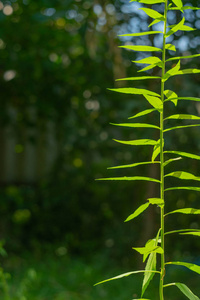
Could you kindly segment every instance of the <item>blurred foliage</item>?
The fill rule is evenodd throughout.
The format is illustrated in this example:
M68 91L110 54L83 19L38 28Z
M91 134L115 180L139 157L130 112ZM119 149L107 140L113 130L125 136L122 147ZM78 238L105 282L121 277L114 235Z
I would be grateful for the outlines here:
M115 83L115 79L136 74L140 67L131 64L131 60L139 58L142 54L126 52L117 47L124 42L143 43L151 44L152 40L143 37L127 41L122 38L118 39L116 34L147 29L149 20L145 16L134 12L134 3L130 4L126 1L54 0L31 1L27 0L0 1L0 97L0 120L2 128L12 126L13 133L17 138L16 151L20 156L27 139L37 144L37 137L23 135L24 128L37 128L42 135L46 130L46 122L50 121L55 124L58 144L58 155L51 172L36 182L28 183L3 182L0 194L0 215L1 237L5 239L10 252L19 252L23 249L32 249L38 255L51 244L62 242L70 253L88 255L103 248L114 259L122 258L122 248L129 249L141 239L138 229L137 222L123 225L122 222L148 195L149 188L143 184L126 183L122 184L96 182L95 178L103 177L116 172L105 169L110 166L149 159L151 154L150 149L126 147L115 144L111 138L131 139L138 138L146 138L146 130L133 131L111 127L108 122L121 122L148 105L142 98L134 100L128 95L124 97L105 90L109 87L131 84L126 82ZM178 130L169 136L166 142L166 148L200 154L199 128L190 130ZM198 75L188 76L170 80L170 88L181 95L200 96L200 80ZM173 41L181 53L200 53L200 40L198 31L187 33L187 39L178 31ZM175 196L173 192L169 192L169 207L173 206L181 208L191 202L198 206L198 194L189 192L180 193ZM175 253L189 253L191 245L195 249L200 246L196 240L189 245L176 241ZM179 103L180 112L200 113L200 105L191 103ZM187 23L200 28L200 12L190 12L186 16ZM191 160L177 163L180 167L198 174L199 165ZM148 88L156 91L158 87L157 82L138 82L137 87ZM181 215L177 220L177 224L170 223L170 228L188 226ZM122 263L127 263L132 255L132 251L123 250ZM184 67L198 67L200 60L185 61ZM152 222L158 222L159 215L154 210L151 222L147 227L152 227ZM189 225L198 227L198 218L192 216ZM172 25L180 16L172 11L170 21ZM147 167L142 167L140 175L152 172ZM156 116L152 114L149 118L156 123ZM154 43L159 44L160 40L155 38ZM122 169L115 174L124 174ZM134 174L134 170L129 170L129 174Z

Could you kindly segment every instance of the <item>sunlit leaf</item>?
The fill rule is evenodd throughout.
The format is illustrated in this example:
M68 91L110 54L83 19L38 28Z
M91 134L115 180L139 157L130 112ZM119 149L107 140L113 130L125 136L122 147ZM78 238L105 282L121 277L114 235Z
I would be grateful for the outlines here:
M160 59L160 58L153 56L149 56L151 57L147 57L136 61L133 61L133 62L141 64L151 64L149 65L154 64L159 62L163 63L162 62Z
M162 52L162 49L155 47L151 46L137 45L128 45L124 46L120 46L118 47L124 48L130 50L137 51L150 52L159 51L157 52Z
M188 59L198 57L200 56L200 54L196 54L194 55L185 56L173 57L168 59L165 61L170 61L184 59Z
M139 77L130 77L126 78L116 79L116 81L120 81L127 80L125 81L132 80L138 80L153 79L159 79L162 77L156 76L143 76Z
M136 2L147 4L151 4L162 3L166 1L164 0L140 0ZM130 0L130 2L136 1L134 0Z
M185 152L179 151L164 151L164 153L176 154L179 155L193 159L200 160L200 156L198 155L193 154Z
M200 234L200 230L199 229L179 229L181 230L176 230L163 233L166 235L177 233L181 234L179 233L183 232L190 232L192 230L193 232L197 232L198 233L199 232Z
M163 249L161 247L157 246L151 246L153 247L148 246L150 247L138 247L134 248L136 247L131 248L143 255L146 255L152 253L157 253L161 254L163 253Z
M189 9L192 10L199 10L200 8L198 7L187 6L183 6L182 9L185 10ZM179 10L179 8L175 7L170 7L169 10Z
M165 132L177 129L181 129L185 128L196 127L200 126L200 124L192 124L194 125L189 125L177 126L168 128L163 131L164 132Z
M190 173L183 171L175 171L173 172L172 172L168 174L165 175L165 177L169 177L169 176L178 178L184 180L191 180L200 181L200 177L198 177Z
M157 157L160 153L160 144L156 144L153 149L152 158L152 162L154 162Z
M142 123L124 123L118 124L110 123L111 125L124 127L133 128L148 128L161 129L158 126L150 124Z
M179 233L182 235L189 235L200 236L200 230L199 232L195 231L188 231L190 232Z
M166 213L165 216L169 215L170 214L178 213L185 214L192 214L197 215L195 214L200 214L200 209L188 208L182 208L184 209L179 209Z
M176 74L177 74L178 70L179 72L180 66L180 60L175 66L165 73L165 74L162 81L164 81L164 82L170 77Z
M140 36L149 35L154 34L158 34L163 32L161 31L149 31L147 32L143 32L135 33L127 34L117 35L119 36L123 36L121 37L126 36L133 36L131 37Z
M193 300L200 300L185 284L179 283L169 283L171 284L167 284L162 287L164 287L175 286L179 288L179 289L188 299Z
M196 273L200 274L200 266L196 265L196 264L181 262L169 262L165 264L171 264L175 265L184 266L192 271L196 272Z
M143 68L137 72L145 72L145 71L153 69L154 67L158 67L162 68L162 66L163 66L161 62L157 62L159 63L152 64Z
M150 164L157 163L161 163L158 161L154 161L156 162L149 161L151 162L142 162L131 164L118 166L112 167L107 168L110 169L114 169L127 168L136 167L137 166Z
M165 191L178 190L190 190L200 192L200 187L191 187L187 186L185 187L181 186L183 187L174 187L166 188Z
M195 74L200 73L200 69L183 69L185 70L180 70L176 73L171 75L172 76L178 75L191 74Z
M177 114L175 115L171 115L165 118L164 120L171 119L175 119L190 120L199 120L200 118L199 116L186 114Z
M150 198L146 199L148 200L150 204L154 205L163 206L164 204L164 200L160 198Z
M184 16L183 18L177 25L173 26L173 28L168 31L166 35L166 37L168 37L173 34L179 30L180 30L181 26L184 25L185 20Z
M150 181L160 183L160 180L154 179L154 178L139 176L129 177L123 176L125 177L121 177L107 178L101 178L96 180L103 181L140 181L138 180L145 181Z
M147 95L145 94L149 95L158 96L160 97L160 95L152 91L144 89L134 88L117 88L115 89L107 89L109 90L121 93L130 94L143 95Z
M181 157L176 157L178 158L173 158L166 161L165 161L163 165L164 165L164 167L170 163L176 161L180 160L183 158ZM167 151L166 150L166 152L167 152Z
M177 8L181 9L183 6L182 0L172 0L172 1L177 7Z
M145 94L144 96L146 99L154 108L160 112L163 110L163 104L161 100L160 99L160 98L153 96Z
M166 49L167 49L171 51L176 51L176 47L174 45L170 44L166 44L165 50Z
M167 100L173 102L176 107L178 102L178 101L177 97L178 99L178 95L174 92L170 90L165 90L164 93L165 97L166 95Z
M126 222L131 220L138 216L148 208L149 204L150 203L146 203L142 205L133 213L134 214L129 215L125 221Z
M175 100L180 100L195 101L200 101L200 98L196 97L176 97L178 98L170 99L170 101ZM167 98L165 101L169 101Z
M143 116L152 113L150 112L158 111L155 109L149 109L145 110L141 112L140 112L133 116L128 118L129 119L133 119L134 118Z
M118 279L129 276L133 274L143 273L147 271L143 270L138 270L140 271L135 271L124 273L114 277L104 280L95 284L94 285L94 286L110 281ZM158 273L160 272L156 271L152 270L154 271L149 271L149 273Z
M158 20L164 21L165 19L163 15L162 15L158 12L152 9L148 8L145 8L141 7L143 8L139 8L139 10L143 10L148 16L155 19L160 19Z
M118 140L114 139L115 142L116 140L116 142L128 145L153 145L157 144L157 141L149 139L142 139L136 140L126 141Z

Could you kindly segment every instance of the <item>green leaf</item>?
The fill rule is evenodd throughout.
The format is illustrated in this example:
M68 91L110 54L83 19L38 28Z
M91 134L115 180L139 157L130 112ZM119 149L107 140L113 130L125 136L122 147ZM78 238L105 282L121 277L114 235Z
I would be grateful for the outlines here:
M147 32L142 32L136 33L126 34L118 35L119 36L123 36L121 37L126 36L130 36L134 37L147 35L156 34L162 33L162 31L149 31Z
M148 247L144 246L146 247L138 247L134 248L136 247L131 248L143 255L147 255L151 253L157 253L161 254L163 253L163 249L161 247L157 246L146 246Z
M177 60L184 59L188 59L198 57L200 56L200 54L196 54L194 55L184 56L174 57L167 59L166 62L169 61Z
M164 82L170 77L176 75L180 68L180 60L175 66L165 73L165 74L162 80Z
M129 94L144 95L152 95L160 97L160 95L152 91L144 89L134 88L119 88L115 89L107 89L109 90L121 93Z
M164 21L165 19L163 15L162 15L158 12L152 9L148 8L142 8L144 7L140 8L139 9L139 10L143 10L148 16L154 19L159 19L157 20Z
M134 63L145 64L151 64L149 65L155 64L159 62L163 63L162 62L160 59L160 58L153 56L149 56L151 57L147 57L140 60L134 61L133 61Z
M124 273L114 277L104 280L95 284L94 285L94 286L110 281L123 278L124 277L131 276L129 275L141 273L147 272L144 270L138 270L140 271L135 271ZM155 271L149 271L149 273L159 273L161 272Z
M169 262L165 264L171 264L175 265L184 266L192 271L196 272L196 273L200 274L200 266L199 266L195 264L190 263L178 262Z
M171 51L176 51L176 47L174 45L170 44L166 44L166 47L165 48Z
M176 6L179 10L180 9L183 7L183 4L181 0L172 0L172 1Z
M156 76L142 76L138 77L130 77L126 78L116 79L116 81L120 81L127 80L125 81L132 80L138 80L153 79L159 79L162 77Z
M140 0L136 2L147 4L153 4L162 3L166 1L164 0ZM130 0L130 2L137 1L135 0Z
M163 132L165 132L177 129L181 129L185 128L196 127L200 126L200 124L194 124L192 125L187 125L181 126L171 127L164 130Z
M138 166L143 165L157 163L161 163L158 161L154 161L156 162L149 161L151 162L142 162L131 164L118 166L112 167L107 168L110 169L114 169L125 168L129 168Z
M189 231L191 232L179 233L182 235L189 235L200 236L200 230L199 232L195 231Z
M165 177L169 177L168 176L174 177L185 180L191 180L200 181L200 177L198 177L190 173L182 171L176 171L165 175Z
M170 101L175 100L180 100L195 101L200 101L200 98L196 97L176 97L178 98L170 99ZM169 101L167 98L165 101Z
M187 6L183 6L182 9L185 10L189 9L194 10L199 10L200 8L198 7ZM175 7L170 7L169 10L179 10L179 8Z
M160 198L150 198L146 199L148 200L150 204L154 205L163 206L164 204L164 200Z
M137 45L129 45L125 46L120 46L118 47L124 48L130 50L137 51L152 52L156 51L161 52L162 52L162 49L155 47L151 46Z
M141 205L133 214L129 215L125 221L125 222L129 221L133 219L139 215L147 209L149 205L149 203L144 203L146 204Z
M200 192L200 187L192 187L186 186L188 187L172 187L165 189L165 191L176 190L190 190Z
M160 98L153 96L145 94L144 96L149 103L157 110L160 112L162 112L163 108L163 104L161 100L160 99Z
M125 177L121 177L107 178L101 178L96 180L103 181L136 181L140 180L145 181L150 181L160 183L160 180L159 180L153 178L140 176L129 177L123 176Z
M177 106L178 100L177 101L178 95L176 93L170 90L165 90L164 93L165 97L166 95L167 100L172 102L172 104L173 102L175 106Z
M170 214L178 213L187 214L193 214L197 215L195 214L200 214L200 209L188 208L184 208L182 209L178 209L165 214L165 216L169 215Z
M140 139L138 140L124 141L114 139L115 142L116 140L116 142L128 145L153 145L157 144L157 141L149 139Z
M164 151L164 153L176 154L179 155L193 159L200 160L200 156L198 155L193 154L185 152L179 151Z
M173 27L172 29L168 31L165 37L168 37L173 34L179 30L181 30L179 29L183 26L181 25L184 25L185 20L184 16L183 18L179 23L174 26Z
M192 230L194 231L192 232L196 231L194 232L200 232L200 230L196 229L183 229L179 230L176 230L168 232L163 233L166 235L167 235L175 233L188 232Z
M186 25L182 25L180 29L180 30L185 31L192 31L196 30L196 29Z
M152 162L154 162L156 158L160 153L160 141L159 143L160 139L157 144L154 146L152 156Z
M171 119L175 119L190 120L199 120L200 118L200 117L196 116L197 115L182 114L178 114L174 115L170 115L170 116L165 118L164 120Z
M185 70L180 70L176 73L170 76L180 75L189 74L195 74L200 73L200 69L183 69Z
M138 71L139 72L145 72L145 71L153 69L154 67L158 67L162 68L162 63L159 62L159 63L148 65L150 66L145 67Z
M145 111L140 112L133 116L128 118L129 119L131 119L142 116L149 114L152 112L156 111L156 109L146 109L148 110L143 110Z
M183 159L181 158L183 157L178 157L176 158L170 159L164 162L164 167L170 163L175 161Z
M149 27L153 26L153 25L158 23L162 21L158 19L155 19L155 20L151 22L148 26Z
M124 123L118 124L110 123L111 125L124 127L133 128L152 128L161 130L160 129L158 126L150 124L142 123Z
M188 299L193 300L200 300L185 284L179 283L171 283L166 285L162 286L165 287L173 286L174 285L178 287L179 289Z

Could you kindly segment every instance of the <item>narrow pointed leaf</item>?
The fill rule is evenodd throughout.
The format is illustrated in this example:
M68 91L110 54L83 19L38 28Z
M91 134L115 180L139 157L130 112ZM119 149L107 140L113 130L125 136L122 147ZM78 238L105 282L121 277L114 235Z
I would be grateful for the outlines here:
M164 132L165 132L177 129L181 129L185 128L196 127L200 126L200 124L194 124L192 125L187 125L181 126L171 127L164 130Z
M144 96L146 99L154 108L160 112L163 110L163 104L161 100L160 99L160 98L153 96L145 94Z
M164 215L166 216L170 214L178 213L187 214L192 214L197 215L195 214L200 214L200 209L188 208L184 208L182 209L178 209L170 212Z
M153 79L159 79L162 77L156 76L142 76L138 77L130 77L126 78L116 79L116 81L120 81L127 80L125 81L134 80L138 80Z
M200 274L200 266L196 265L196 264L181 262L169 262L165 264L171 264L176 265L183 266L191 270L192 271L196 272L196 273Z
M153 4L162 3L166 1L164 0L140 0L137 2L147 4ZM134 0L130 0L130 2L136 1Z
M152 124L140 123L123 123L117 124L111 123L111 125L124 127L133 128L148 128L161 129L157 126Z
M150 52L159 51L157 52L162 52L162 49L155 47L151 46L137 45L133 46L135 45L129 45L125 46L120 46L118 47L124 48L130 50L137 51Z
M152 162L154 162L157 157L160 153L160 143L159 143L155 145L153 149L152 158Z
M149 139L141 139L137 140L125 141L117 140L115 139L113 140L119 143L130 145L153 145L157 144L157 141Z
M184 187L183 186L181 187L172 187L165 189L165 191L178 190L190 190L200 192L200 187L192 187L188 186Z
M196 97L176 97L178 98L170 99L170 101L175 100L181 100L194 101L198 101L196 102L200 101L200 98ZM169 101L167 98L165 101Z
M158 12L152 9L148 8L139 8L139 10L143 10L148 16L154 19L158 19L164 21L165 19L163 15L162 15Z
M134 213L127 217L128 218L124 221L127 222L133 219L138 216L148 208L149 204L150 203L146 203L142 205L134 212Z
M133 116L128 118L129 119L133 119L134 118L143 116L151 113L152 112L156 111L156 109L149 109L145 110L141 112L140 112Z
M196 29L186 25L182 25L180 29L180 30L185 31L192 31L196 30Z
M138 71L139 72L145 72L145 71L153 69L154 67L158 67L162 68L162 63L158 62L159 63L152 64L146 67L145 67Z
M173 102L176 107L178 102L178 101L177 97L178 99L178 95L174 92L170 90L165 90L164 93L165 97L166 95L167 100Z
M164 83L168 78L176 74L177 74L178 70L179 72L180 66L180 60L175 66L165 73L164 77L163 78Z
M165 177L169 177L169 176L178 178L184 180L191 180L200 181L200 177L198 177L190 173L182 171L176 171L165 175Z
M175 119L190 120L199 120L200 118L199 116L186 114L177 114L175 115L171 115L165 118L164 120L171 119Z
M161 254L163 253L163 249L161 247L157 246L154 246L150 247L138 247L134 248L136 247L131 248L143 255L146 255L152 253L157 253Z
M170 61L184 59L188 59L198 57L200 56L200 54L196 54L194 55L185 56L173 57L168 59L165 61Z
M170 163L175 161L183 159L181 158L183 157L178 157L176 158L170 159L164 162L164 167ZM167 151L166 150L166 152L167 152Z
M160 198L150 198L146 199L148 200L150 204L154 205L163 206L164 204L164 200Z
M147 57L140 60L134 61L133 61L134 63L145 64L151 64L149 65L154 64L159 62L163 63L162 62L160 59L160 58L153 56L149 56L151 57Z
M175 285L175 286L179 288L179 289L188 299L193 300L200 300L185 284L179 283L171 283L163 286L166 287L167 287Z
M110 281L123 278L124 277L125 277L135 274L147 272L144 270L138 270L140 271L135 271L124 273L114 277L104 280L95 284L94 286ZM160 273L157 271L149 271L149 273Z
M172 1L177 7L177 8L181 9L183 6L183 4L181 0L172 0Z
M150 181L160 183L160 180L154 179L154 178L139 176L129 177L123 176L125 177L121 177L105 178L101 178L96 180L103 181L141 181L139 180L144 181Z
M171 51L176 51L176 47L174 45L170 44L166 44L166 47L165 48Z
M200 232L200 230L198 229L179 229L181 230L177 230L166 232L165 231L164 235L174 234L175 233L179 233L180 234L182 232L188 232L192 230L194 232L198 232L196 233Z
M136 167L137 166L150 164L155 163L161 163L158 161L154 161L156 162L149 161L151 162L142 162L131 164L118 166L112 167L107 168L110 169L114 169L127 168Z
M153 25L158 23L162 21L159 19L155 19L155 20L151 22L148 26L149 27L153 26Z
M143 95L147 95L145 94L149 95L160 96L160 95L152 91L144 89L134 88L119 88L115 89L109 89L109 90L121 93L130 94Z
M177 72L171 75L172 76L178 75L191 74L195 74L200 73L200 69L183 69L185 70L180 70Z
M180 30L181 26L184 25L185 20L184 16L183 18L177 25L173 26L173 28L168 31L166 35L166 37L168 37L173 34L179 30Z
M185 10L189 9L192 10L199 10L200 8L198 7L187 6L183 6L182 9ZM175 7L170 7L169 10L179 10L179 8Z
M188 231L190 232L180 233L182 235L189 235L200 236L200 230L199 232L195 231Z
M179 151L164 151L164 153L176 154L179 155L193 159L200 160L200 156L198 155L193 154L185 152Z
M121 37L126 36L130 36L134 37L147 35L156 34L162 33L162 31L149 31L147 32L142 32L136 33L126 34L118 35L119 36L123 36Z

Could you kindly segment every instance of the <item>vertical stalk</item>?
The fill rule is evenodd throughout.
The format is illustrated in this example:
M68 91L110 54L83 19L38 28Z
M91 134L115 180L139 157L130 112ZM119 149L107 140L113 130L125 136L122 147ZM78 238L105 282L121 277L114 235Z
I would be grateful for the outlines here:
M161 160L160 169L160 178L161 182L160 187L160 198L164 200L164 155L163 150L164 146L163 133L164 128L163 124L164 104L164 83L163 79L165 74L165 70L166 50L165 51L166 43L166 39L165 34L166 36L167 22L167 12L168 0L165 1L164 18L165 16L163 35L163 42L162 63L163 63L162 70L161 91L161 99L163 103L163 110L160 114L160 162ZM165 273L165 261L164 234L164 204L161 208L161 246L163 250L163 254L161 254L161 266L160 283L159 290L160 300L164 300L163 289L163 285Z

